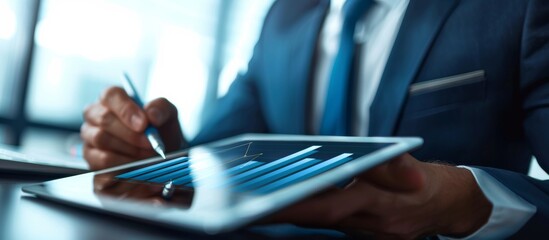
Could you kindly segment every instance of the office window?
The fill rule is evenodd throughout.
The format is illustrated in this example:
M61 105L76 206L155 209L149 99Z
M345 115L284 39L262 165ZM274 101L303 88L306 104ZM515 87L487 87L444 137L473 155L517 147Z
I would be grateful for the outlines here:
M0 115L7 116L12 115L16 104L17 90L18 87L16 79L21 78L22 57L25 51L25 47L22 43L26 36L24 30L28 22L28 9L29 1L19 0L0 0Z
M216 14L219 10L220 1L215 0L201 1L129 1L121 0L97 1L75 0L43 0L35 35L35 49L30 80L28 115L31 120L76 125L81 123L82 108L97 100L103 90L112 85L120 85L120 77L123 71L127 71L133 78L142 94L149 97L164 96L181 103L195 103L181 108L182 119L186 119L200 111L195 106L200 106L204 99L204 91L208 78L208 66L214 44L214 37L217 21ZM190 127L195 126L187 122Z
M104 89L112 85L119 85L122 72L127 71L134 79L139 90L148 100L158 97L165 97L178 106L183 129L187 136L193 137L199 126L201 110L205 104L208 81L217 81L222 66L227 65L233 70L230 75L225 70L224 75L233 78L249 57L260 29L263 17L272 1L258 1L254 0L232 1L205 0L200 1L152 0L141 1L113 0L88 1L84 0L43 0L41 6L35 34L35 47L30 78L29 99L27 103L27 113L31 121L48 122L77 127L82 121L82 109L96 100ZM231 80L224 80L224 87ZM249 21L255 22L250 28Z
M52 151L64 151L72 149L77 137L84 107L96 101L104 89L113 85L119 85L122 72L126 71L133 77L140 92L148 100L158 97L166 97L178 106L183 129L188 138L192 138L199 129L201 110L225 92L239 71L245 71L265 15L273 0L205 0L201 1L183 0L144 0L140 1L120 0L0 0L0 123L6 126L0 135L3 143L42 148Z
M265 0L261 1L253 0L236 0L232 6L233 10L227 18L227 34L226 41L223 42L223 53L221 65L222 69L219 78L218 90L217 94L219 98L226 93L230 85L237 75L247 70L247 64L253 53L253 47L259 36L265 15L268 9L272 4L274 0ZM243 11L243 9L258 9L255 11Z
M0 55L0 114L6 114L9 106L12 101L10 91L12 91L14 82L8 80L13 78L14 71L12 70L14 59L16 55L13 50L17 42L16 39L16 34L18 21L16 13L16 2L4 0L0 0L0 23L2 23L0 30L0 50L3 54Z

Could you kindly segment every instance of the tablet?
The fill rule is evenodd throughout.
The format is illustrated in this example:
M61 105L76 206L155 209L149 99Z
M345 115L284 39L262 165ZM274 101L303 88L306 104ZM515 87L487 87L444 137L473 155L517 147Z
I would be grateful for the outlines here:
M84 159L62 154L49 153L45 154L13 146L0 144L0 173L36 175L41 175L64 176L80 174L87 172L89 172L89 167Z
M358 174L401 154L419 147L422 143L421 138L303 136L287 135L269 135L249 134L234 137L194 147L184 151L169 154L166 160L153 158L108 169L23 187L23 191L44 198L92 210L176 228L194 230L212 234L231 231L250 224L278 210L327 188L349 180Z

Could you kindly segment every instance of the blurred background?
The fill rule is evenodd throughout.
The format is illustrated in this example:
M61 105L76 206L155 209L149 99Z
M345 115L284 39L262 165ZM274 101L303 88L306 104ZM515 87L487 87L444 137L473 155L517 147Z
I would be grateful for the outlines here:
M199 129L202 112L217 98L225 94L235 76L244 71L258 37L264 16L274 0L56 0L0 0L0 143L18 146L27 151L50 154L74 154L80 142L78 131L82 121L82 111L88 105L96 101L104 89L113 85L119 85L122 72L127 71L136 83L141 95L147 100L165 96L178 107L183 130L188 138L193 138ZM534 159L531 165L530 175L544 179L549 179Z
M244 71L258 37L263 19L273 0L92 0L0 0L0 142L44 152L71 152L78 143L83 108L97 100L104 89L113 85L119 85L122 72L127 71L133 79L142 95L147 100L162 96L167 98L178 106L184 133L190 138L196 134L203 109L225 93L232 81L239 72Z

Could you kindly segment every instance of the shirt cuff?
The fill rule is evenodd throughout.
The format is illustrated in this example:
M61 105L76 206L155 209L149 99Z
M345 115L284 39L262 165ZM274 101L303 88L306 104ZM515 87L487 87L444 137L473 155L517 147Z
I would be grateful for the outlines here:
M457 166L470 170L481 190L493 206L491 214L487 223L474 233L462 239L504 239L509 237L518 231L537 211L536 207L523 199L506 187L489 174L480 169L463 166ZM457 239L438 235L439 239Z

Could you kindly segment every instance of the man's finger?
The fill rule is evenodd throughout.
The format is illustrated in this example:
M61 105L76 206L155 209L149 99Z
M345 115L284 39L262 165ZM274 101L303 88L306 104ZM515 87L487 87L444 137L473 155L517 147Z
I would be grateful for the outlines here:
M94 147L115 152L121 154L138 159L145 158L154 155L154 152L151 147L145 148L138 147L131 145L100 128L84 123L81 128L81 137L86 143L91 145Z
M148 124L146 116L144 112L140 108L127 94L124 90L118 87L111 87L104 92L101 98L101 104L106 107L111 111L127 126L134 131L138 132L142 132Z
M338 224L341 220L362 209L371 202L375 198L369 197L369 190L365 188L372 188L374 187L366 183L362 183L363 186L356 187L352 185L343 190L339 189L332 189L326 192L314 196L291 206L273 215L269 220L275 222L289 222L300 225L315 227L332 227Z
M405 154L386 163L376 167L360 175L360 177L377 185L388 190L403 191L418 191L425 185L426 177L421 163L410 155L409 154Z
M411 235L408 237L403 237L404 228L390 222L381 217L372 215L367 215L361 214L359 215L351 216L343 220L338 224L337 229L341 229L345 232L351 236L359 238L376 239L416 239ZM399 233L401 234L394 234Z
M165 98L159 98L154 100L147 104L144 108L148 118L153 126L159 127L165 124L170 120L177 119L178 112L176 107L170 102Z
M99 127L109 133L116 137L121 139L127 143L137 147L146 148L151 148L150 144L144 134L140 132L136 132L131 129L120 121L108 108L100 104L93 104L86 109L84 113L85 124L87 124ZM84 130L84 126L82 126L82 130Z
M87 161L90 167L90 169L95 170L103 169L123 164L133 162L134 159L112 152L101 150L90 145L85 145L83 149L84 157Z
M149 103L144 107L147 117L153 126L156 126L160 134L166 145L166 151L172 151L176 150L180 148L184 145L185 141L178 118L178 112L176 107L170 102L164 98L159 98L154 100Z

